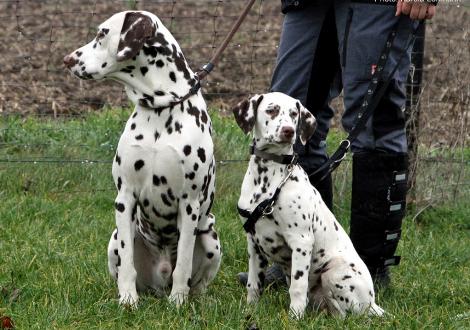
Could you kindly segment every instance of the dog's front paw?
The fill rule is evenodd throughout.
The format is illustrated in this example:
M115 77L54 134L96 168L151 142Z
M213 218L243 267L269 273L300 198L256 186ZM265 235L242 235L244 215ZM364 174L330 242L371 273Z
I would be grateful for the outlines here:
M304 314L306 306L307 305L301 304L292 304L290 305L289 316L293 319L294 319L298 320L302 318Z
M174 304L178 307L182 305L187 299L188 297L188 293L180 291L172 291L169 297L169 301Z
M247 303L250 304L256 304L259 300L261 294L260 290L250 289L249 287L247 295Z
M134 292L126 292L120 295L119 301L120 305L126 308L135 309L137 308L138 300L139 298L137 293L136 291Z

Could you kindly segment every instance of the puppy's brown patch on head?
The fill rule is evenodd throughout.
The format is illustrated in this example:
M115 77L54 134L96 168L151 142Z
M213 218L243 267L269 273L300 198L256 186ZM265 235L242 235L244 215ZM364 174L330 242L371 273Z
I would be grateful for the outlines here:
M238 125L243 131L246 135L253 129L257 115L257 110L264 96L262 95L256 95L249 100L245 100L237 104L232 110Z

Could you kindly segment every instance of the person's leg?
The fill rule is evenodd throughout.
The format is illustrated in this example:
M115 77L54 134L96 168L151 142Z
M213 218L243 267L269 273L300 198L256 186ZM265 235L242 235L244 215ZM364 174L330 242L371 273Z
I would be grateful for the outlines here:
M402 219L405 213L407 176L407 146L403 108L406 102L404 87L410 63L410 50L402 60L400 68L395 74L386 92L363 131L352 144L353 160L353 172L350 237L356 249L365 262L377 283L387 285L389 281L388 266L398 264L400 258L394 256L400 236ZM350 19L349 32L344 36L342 57L345 112L342 119L342 125L349 132L357 119L358 110L367 91L373 68L380 55L390 31L397 20L394 6L351 3L348 15ZM401 22L385 70L385 78L396 64L414 23L405 17Z
M280 45L277 64L273 75L271 91L282 92L300 100L309 111L316 117L317 125L315 133L304 147L298 140L294 147L295 152L299 155L299 163L307 173L312 173L329 159L326 150L326 138L334 112L328 102L339 94L338 88L332 88L333 82L339 75L340 66L333 7L331 1L319 1L301 12L289 13L286 17ZM331 174L320 182L312 183L320 193L327 206L332 209L333 200Z

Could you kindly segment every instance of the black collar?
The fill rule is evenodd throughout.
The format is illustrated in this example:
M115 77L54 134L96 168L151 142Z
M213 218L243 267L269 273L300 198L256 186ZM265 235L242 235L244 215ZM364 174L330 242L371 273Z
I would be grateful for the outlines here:
M266 160L270 160L283 165L296 164L298 156L295 152L293 155L279 155L266 152L256 148L254 144L250 146L250 154Z
M169 104L165 106L155 107L150 108L157 112L159 112L163 110L168 108L172 108L182 103L194 95L197 94L201 87L200 80L196 78L197 80L195 84L191 87L188 93L183 96L178 100L169 102ZM142 103L140 105L145 107Z

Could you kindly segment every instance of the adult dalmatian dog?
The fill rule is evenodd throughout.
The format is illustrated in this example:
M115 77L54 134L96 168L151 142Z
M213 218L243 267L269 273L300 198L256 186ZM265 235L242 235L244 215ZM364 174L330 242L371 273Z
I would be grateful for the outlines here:
M309 182L308 176L300 166L292 163L293 147L297 134L304 145L315 129L316 121L313 115L296 100L282 93L270 93L262 95L257 95L238 104L233 110L236 121L246 134L253 130L253 144L252 154L242 185L238 207L240 215L245 222L244 228L247 232L249 267L247 287L247 303L256 303L263 289L264 272L269 260L281 265L290 285L290 313L296 317L302 317L309 301L318 309L325 309L334 314L344 316L348 313L367 313L373 315L381 315L385 312L376 304L372 280L368 269L355 250L348 236L321 198L319 193ZM278 196L271 208L267 207L264 214L257 220L252 221L247 227L247 220L259 204L275 195L278 187L280 188Z
M108 248L108 264L110 272L117 282L121 304L135 306L138 301L138 291L149 291L162 294L171 286L170 300L178 305L184 302L189 293L202 292L214 278L219 268L221 257L220 243L214 227L215 220L210 211L214 198L215 162L213 155L212 127L195 73L190 69L177 42L156 15L143 11L128 11L115 14L99 26L96 37L89 43L66 56L64 62L68 69L76 76L82 79L113 79L123 84L128 96L136 105L120 138L112 168L113 177L118 191L115 201L116 230L112 233Z

